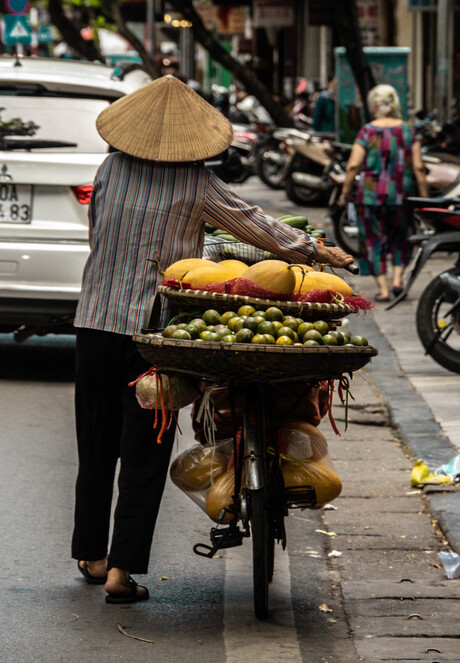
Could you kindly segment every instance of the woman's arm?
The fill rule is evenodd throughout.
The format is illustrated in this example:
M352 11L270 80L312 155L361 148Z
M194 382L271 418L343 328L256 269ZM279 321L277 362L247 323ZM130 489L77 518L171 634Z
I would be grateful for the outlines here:
M428 186L425 173L425 169L422 158L421 143L419 140L415 140L412 146L412 167L415 178L417 183L419 195L426 198L429 197Z
M337 267L344 267L353 262L353 258L337 247L324 247L313 238L309 237L304 231L293 228L282 222L264 213L260 207L249 205L230 189L230 187L210 172L206 200L201 216L202 222L207 222L216 227L226 230L243 242L267 250L283 257L291 262L304 263L310 263L315 259L321 262L325 262Z
M346 174L340 197L337 201L339 205L345 205L353 190L355 179L359 173L364 162L366 154L365 148L359 143L355 142L354 144L347 163Z

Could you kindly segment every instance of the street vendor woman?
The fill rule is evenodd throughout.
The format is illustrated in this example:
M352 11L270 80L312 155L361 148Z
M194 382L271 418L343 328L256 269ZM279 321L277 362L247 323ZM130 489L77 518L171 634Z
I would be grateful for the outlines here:
M153 533L165 482L175 431L174 424L163 435L161 444L156 443L155 411L141 409L129 384L150 367L138 352L131 336L141 330L143 316L162 278L154 259L164 268L180 259L202 256L205 223L224 229L246 243L273 252L291 262L308 263L314 260L343 268L354 260L340 249L321 246L302 232L275 220L256 207L248 205L204 165L204 160L226 151L233 138L232 124L193 90L173 76L165 76L112 103L97 117L97 130L113 149L96 173L89 210L90 253L83 275L82 290L75 318L77 343L75 400L79 466L76 487L75 522L71 555L78 560L78 567L88 584L105 584L107 603L130 603L149 599L148 589L136 583L130 575L147 573ZM109 546L112 499L117 462L121 460L112 538Z

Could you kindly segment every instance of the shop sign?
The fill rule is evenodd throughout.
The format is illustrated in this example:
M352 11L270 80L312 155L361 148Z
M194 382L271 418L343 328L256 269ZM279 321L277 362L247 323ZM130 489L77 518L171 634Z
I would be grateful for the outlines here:
M437 10L437 0L406 0L406 8L408 11L423 10Z
M294 7L292 3L273 0L254 0L253 9L253 18L252 23L255 28L275 28L292 27L294 24Z
M211 2L206 1L197 3L194 7L208 30L217 32L220 35L245 35L246 13L246 7L216 5Z
M438 7L438 0L406 0L406 10L411 11L421 10L430 11L436 11ZM460 9L460 0L453 0L452 5L453 9Z

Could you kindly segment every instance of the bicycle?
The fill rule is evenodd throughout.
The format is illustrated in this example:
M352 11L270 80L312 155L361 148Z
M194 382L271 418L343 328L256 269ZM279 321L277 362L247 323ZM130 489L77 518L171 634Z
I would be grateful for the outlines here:
M157 333L150 333L155 326L150 322L141 334L133 337L141 354L155 365L160 372L208 380L210 385L229 383L232 388L237 383L243 405L243 418L239 445L235 429L233 448L235 471L235 482L232 504L222 511L218 524L210 530L210 544L200 543L193 545L194 552L209 559L222 549L242 545L244 538L252 538L253 593L255 615L259 619L266 619L268 615L269 586L274 573L275 541L286 547L286 535L284 520L291 508L310 508L316 505L315 489L309 485L285 489L277 440L276 401L275 387L281 383L303 382L316 383L325 379L329 380L340 379L344 373L351 373L365 365L378 351L372 347L320 346L316 347L199 342L166 338ZM305 304L276 302L280 306L290 306L292 310L307 312L318 319L328 313L336 318L353 312L346 304ZM169 288L161 286L159 292L192 306L211 298L208 292L206 298L191 290L169 292ZM221 306L226 310L233 304L250 303L248 298L212 293L213 307ZM273 304L267 300L257 300L257 306ZM232 516L228 525L222 524L228 513ZM153 313L146 318L156 317Z

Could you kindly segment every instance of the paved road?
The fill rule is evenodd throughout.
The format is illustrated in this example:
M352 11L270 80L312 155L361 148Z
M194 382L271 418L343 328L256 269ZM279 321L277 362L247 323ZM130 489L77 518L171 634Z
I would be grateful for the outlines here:
M287 522L288 552L277 551L269 621L262 623L253 620L249 541L209 561L192 554L193 543L207 540L210 522L193 502L168 482L156 532L148 576L137 578L149 586L153 597L146 605L108 606L103 602L104 588L86 586L69 555L76 462L73 417L73 339L32 339L21 346L13 346L10 336L0 339L0 444L1 454L0 477L2 567L0 571L1 604L0 663L91 663L95 661L170 662L185 659L192 662L242 663L250 659L255 663L336 663L459 660L458 620L460 616L458 581L448 581L436 552L449 549L448 541L432 519L426 494L411 487L409 477L414 458L410 448L401 446L401 431L390 427L390 416L397 419L397 412L385 396L384 378L396 389L406 378L390 362L397 362L374 320L386 314L381 310L353 322L383 351L370 367L354 377L348 431L344 431L345 408L336 400L333 414L343 436L335 437L327 420L321 424L343 483L343 491L331 510L293 511ZM246 197L256 196L262 206L290 210L294 209L281 196L252 181L245 185ZM189 445L192 437L186 409L181 414L182 436L178 439L176 453ZM436 424L425 404L423 425ZM391 313L393 322L399 319L401 308ZM324 211L309 211L320 220Z

